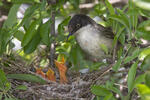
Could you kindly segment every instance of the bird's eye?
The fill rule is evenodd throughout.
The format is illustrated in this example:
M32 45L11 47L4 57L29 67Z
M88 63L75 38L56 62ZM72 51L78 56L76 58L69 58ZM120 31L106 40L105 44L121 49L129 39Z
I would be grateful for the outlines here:
M79 28L80 26L80 24L76 24L76 27Z

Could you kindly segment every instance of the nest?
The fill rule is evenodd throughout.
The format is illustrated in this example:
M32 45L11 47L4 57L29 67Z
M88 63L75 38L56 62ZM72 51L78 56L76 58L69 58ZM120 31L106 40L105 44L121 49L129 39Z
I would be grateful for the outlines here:
M111 65L107 67L103 67L99 70L90 72L84 74L72 72L68 73L68 77L69 83L67 84L59 84L59 82L53 82L47 81L47 84L43 84L43 85L37 83L25 82L27 81L14 80L10 79L10 81L12 84L12 88L16 88L19 85L24 85L28 87L28 89L24 91L22 90L14 90L12 93L15 97L19 99L34 100L51 100L55 99L62 100L62 99L67 100L93 100L95 97L96 96L91 93L91 86L95 84L102 84L106 83L107 80L110 80L110 76L112 76L113 72L111 72L111 69L112 65ZM7 63L5 62L9 63L9 67L11 67L12 68L5 67L3 68L6 74L9 73L26 73L35 74L29 70L32 67L25 67L25 62L19 59L12 60L8 57L3 57L3 58L0 63L1 65L3 62ZM127 74L128 71L127 70L123 70L119 76L123 78L125 78ZM126 91L124 92L125 96L127 92L127 88L125 83L124 85L122 91ZM119 84L115 84L117 85L120 87L122 86ZM126 82L122 82L124 83ZM132 100L134 100L133 98Z

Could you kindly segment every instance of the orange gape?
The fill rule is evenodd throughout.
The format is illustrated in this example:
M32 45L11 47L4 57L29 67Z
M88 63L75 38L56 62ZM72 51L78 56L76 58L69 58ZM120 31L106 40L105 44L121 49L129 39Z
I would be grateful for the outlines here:
M46 73L46 78L49 80L56 82L56 80L54 72L50 67Z
M36 70L36 74L38 74L42 76L44 78L45 78L45 74L42 70L42 68L37 68Z
M66 76L67 68L65 65L65 60L63 55L60 62L55 60L55 64L59 71L60 79L60 83L67 83L68 81ZM41 67L36 69L36 74L38 74L42 76L43 78L47 78L48 80L56 82L56 79L54 71L50 68L48 70L46 73L46 74L43 72Z
M66 75L67 67L65 66L65 62L64 55L61 60L61 62L59 62L55 60L55 64L59 71L60 77L60 83L67 83L68 81Z

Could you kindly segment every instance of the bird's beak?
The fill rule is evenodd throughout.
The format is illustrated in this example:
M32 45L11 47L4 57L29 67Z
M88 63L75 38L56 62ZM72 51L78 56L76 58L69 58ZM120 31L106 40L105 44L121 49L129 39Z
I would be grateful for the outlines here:
M73 33L71 33L69 33L67 37L67 42L69 38L72 34Z

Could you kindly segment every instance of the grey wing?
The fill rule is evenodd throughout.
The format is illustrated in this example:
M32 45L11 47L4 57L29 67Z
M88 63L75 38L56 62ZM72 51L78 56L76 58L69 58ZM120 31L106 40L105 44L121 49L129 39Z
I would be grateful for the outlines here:
M98 24L96 26L99 30L100 31L101 31L104 36L108 38L114 39L114 33L113 33L111 28L109 27L103 27L102 25Z

